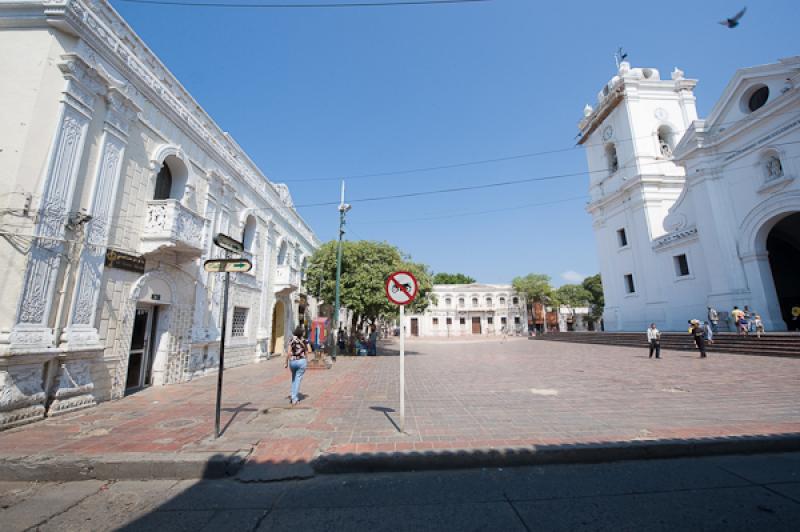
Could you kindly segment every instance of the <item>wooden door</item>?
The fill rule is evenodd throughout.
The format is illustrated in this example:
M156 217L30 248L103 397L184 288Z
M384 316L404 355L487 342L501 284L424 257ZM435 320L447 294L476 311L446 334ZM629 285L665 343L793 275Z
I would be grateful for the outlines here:
M480 317L472 317L472 334L481 334L481 321Z
M414 336L418 336L419 334L418 318L411 318L411 335Z

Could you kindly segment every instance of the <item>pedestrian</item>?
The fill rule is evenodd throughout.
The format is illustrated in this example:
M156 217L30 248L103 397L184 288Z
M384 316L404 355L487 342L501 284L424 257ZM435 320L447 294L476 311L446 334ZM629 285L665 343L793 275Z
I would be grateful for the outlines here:
M702 323L704 322L701 322L701 326L703 326L706 340L710 345L713 344L713 331L708 322Z
M337 333L337 344L338 350L340 354L345 354L347 333L341 326Z
M714 334L718 332L719 315L716 309L710 306L707 307L708 313L708 321L711 325L711 329L712 329Z
M743 325L746 325L744 318L745 315L743 311L736 306L735 305L731 313L736 330L738 335L746 334L746 328L743 329Z
M656 327L656 323L651 323L649 328L647 330L647 337L649 345L649 358L652 358L655 351L655 358L660 360L660 341L661 333Z
M501 343L503 343L506 341L507 337L507 329L506 325L502 325L501 328L501 333L502 337L501 339Z
M747 305L745 305L744 310L745 318L747 322L747 332L754 332L755 329L754 324L754 317L756 313L755 311L751 311Z
M370 331L368 339L368 356L377 356L377 339L378 335L376 325L370 325Z
M705 336L704 329L698 320L694 319L689 321L690 326L689 332L692 336L694 340L696 346L700 353L700 358L706 358L705 340L704 337Z
M286 351L286 358L285 367L290 368L292 377L290 401L291 405L296 405L299 401L299 394L300 384L307 367L307 359L308 347L307 342L304 337L304 331L302 326L298 325L295 329Z
M755 331L758 339L759 338L760 339L765 330L760 315L756 315L754 319L754 323Z

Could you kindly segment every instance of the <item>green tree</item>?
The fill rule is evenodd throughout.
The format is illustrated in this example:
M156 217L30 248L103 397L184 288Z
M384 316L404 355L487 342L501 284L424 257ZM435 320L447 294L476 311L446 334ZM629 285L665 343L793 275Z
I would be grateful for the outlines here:
M604 307L604 297L601 276L599 273L592 276L585 278L582 283L583 288L587 290L592 295L592 299L590 300L591 308L591 318L598 321L602 316Z
M427 266L411 261L410 257L404 255L395 247L385 242L361 241L344 241L343 246L340 297L341 304L354 312L354 326L365 319L373 321L379 317L392 317L397 315L398 307L387 300L384 284L390 273L400 270L406 270L414 274L420 284L418 296L409 307L410 312L422 312L427 307L429 295L432 287L431 276ZM309 292L319 296L327 302L333 303L335 299L337 241L331 241L322 245L311 258L307 272L307 285Z
M432 280L433 284L471 284L477 281L473 278L461 273L452 273L439 272L434 275Z
M592 302L593 298L593 294L579 284L564 284L555 291L555 297L560 304L564 304L573 307L589 306Z
M553 288L550 283L550 276L542 274L531 273L523 277L515 277L512 281L512 285L515 290L525 296L529 303L536 302L549 302L553 300L554 294Z
M550 277L544 274L531 273L523 277L515 277L512 281L512 285L515 290L526 297L526 303L528 314L533 320L534 314L534 303L538 302L544 304L556 304L554 291L550 283Z

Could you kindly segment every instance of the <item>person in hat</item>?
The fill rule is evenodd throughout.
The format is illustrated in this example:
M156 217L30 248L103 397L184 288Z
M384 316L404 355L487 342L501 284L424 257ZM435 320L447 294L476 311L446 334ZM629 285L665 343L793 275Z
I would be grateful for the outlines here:
M692 336L697 347L700 353L700 358L706 358L705 339L705 331L699 320L693 319L689 321L690 326L689 331Z

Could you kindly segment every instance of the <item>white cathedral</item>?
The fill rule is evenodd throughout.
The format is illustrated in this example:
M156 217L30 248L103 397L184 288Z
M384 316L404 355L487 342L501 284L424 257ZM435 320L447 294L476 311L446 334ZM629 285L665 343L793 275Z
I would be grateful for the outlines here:
M590 199L586 210L592 215L606 302L604 318L605 330L642 331L653 321L663 330L685 330L688 318L704 319L710 306L726 315L734 306L750 308L760 314L768 332L798 327L790 311L800 303L800 161L800 55L769 64L738 70L707 118L698 120L693 92L697 80L687 79L677 67L666 80L654 68L632 68L628 62L620 63L618 73L600 90L596 107L586 106L580 125L580 143L586 148L590 177Z

